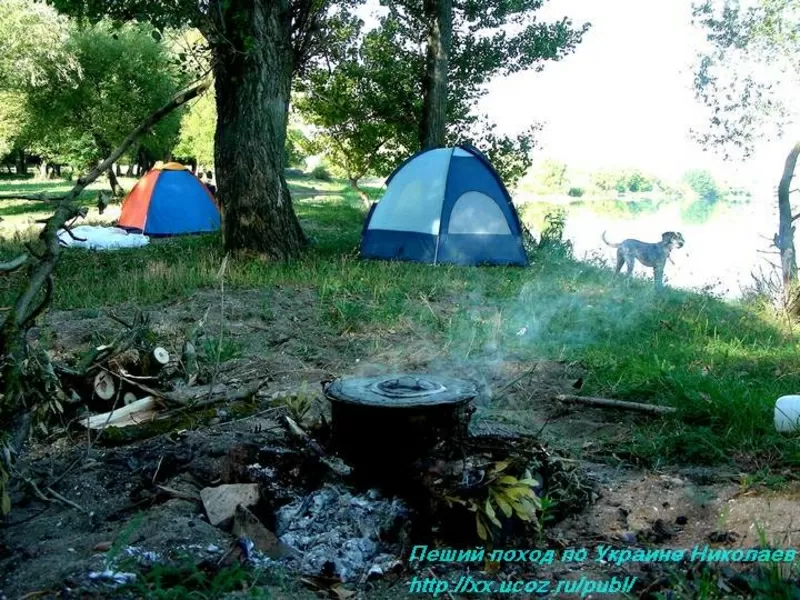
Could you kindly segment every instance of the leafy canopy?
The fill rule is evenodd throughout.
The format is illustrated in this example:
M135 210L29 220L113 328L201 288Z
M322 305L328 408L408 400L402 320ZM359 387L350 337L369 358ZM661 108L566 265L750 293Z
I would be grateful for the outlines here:
M709 125L707 129L693 132L696 139L705 146L722 150L726 158L738 157L747 158L752 154L758 141L771 136L780 136L796 114L797 87L800 82L800 0L756 0L746 7L737 1L706 0L693 6L695 24L705 30L709 49L698 58L694 82L696 96L709 109Z
M350 173L387 172L403 158L418 149L418 134L422 108L426 53L426 22L421 0L404 0L399 2L382 2L383 10L378 27L366 33L356 26L349 42L345 40L335 56L312 72L304 83L301 113L321 131L320 144L328 147L332 160ZM538 0L454 0L453 5L453 29L448 78L448 144L469 142L482 149L495 164L508 184L512 184L530 167L530 154L539 125L534 123L525 131L514 137L499 135L488 118L475 112L476 105L486 92L485 85L493 78L528 69L541 70L548 61L556 61L571 53L580 42L589 25L576 27L566 18L556 23L543 23L536 20L535 11L544 4Z
M118 27L104 21L89 27L70 26L70 35L64 46L73 66L63 71L58 65L47 64L42 68L43 84L27 88L27 112L26 137L37 145L40 152L47 157L70 163L79 168L103 156L122 141L135 126L151 112L169 100L186 82L186 77L180 73L175 60L147 24L131 24ZM140 143L154 155L164 155L174 144L180 121L180 113L176 112L163 119Z
M47 85L46 71L56 69L62 73L74 65L64 46L69 35L68 21L47 5L35 4L29 0L3 0L0 4L0 89L0 158L21 144L25 126L28 120L27 93L29 89Z

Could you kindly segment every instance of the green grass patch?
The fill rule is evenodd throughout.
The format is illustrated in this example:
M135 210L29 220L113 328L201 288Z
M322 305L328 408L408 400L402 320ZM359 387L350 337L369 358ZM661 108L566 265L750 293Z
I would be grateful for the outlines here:
M315 290L319 315L337 332L369 332L374 326L386 329L401 326L430 335L450 357L578 360L588 372L583 392L594 395L674 406L680 411L677 418L643 420L630 435L608 447L616 456L649 465L679 462L715 464L739 460L757 469L800 465L800 446L796 437L775 434L771 418L775 398L800 389L800 339L772 315L755 305L727 302L702 294L672 290L657 296L650 282L615 279L609 270L553 253L537 253L530 268L472 268L361 261L356 257L364 215L359 198L339 181L339 194L296 199L296 210L314 245L293 264L272 264L256 259L230 261L225 289L265 289L281 285ZM57 273L54 306L60 309L90 309L130 302L143 306L186 297L198 289L218 286L216 275L224 255L219 235L153 241L146 248L109 252L65 251ZM10 306L22 273L0 280L0 306ZM20 239L0 244L0 259L8 259L21 250ZM226 356L236 355L238 348L225 348Z

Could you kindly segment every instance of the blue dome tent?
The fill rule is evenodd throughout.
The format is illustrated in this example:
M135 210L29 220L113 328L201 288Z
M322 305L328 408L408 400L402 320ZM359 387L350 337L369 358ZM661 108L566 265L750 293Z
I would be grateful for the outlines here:
M510 265L527 266L528 261L523 242L523 229L509 194L498 174L487 158L473 146L464 145L453 148L440 148L423 151L411 157L399 166L386 181L387 191L380 201L372 205L362 232L361 257L368 259L399 260L436 264L445 263L468 266L483 265Z

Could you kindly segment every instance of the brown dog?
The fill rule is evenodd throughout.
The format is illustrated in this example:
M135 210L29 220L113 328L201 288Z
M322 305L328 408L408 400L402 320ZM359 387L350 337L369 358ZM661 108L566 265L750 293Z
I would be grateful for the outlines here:
M656 289L663 289L663 274L667 260L671 261L670 254L674 249L683 247L684 243L683 235L676 232L666 232L662 234L662 240L657 243L648 243L633 239L627 239L617 244L609 242L606 238L606 231L601 235L605 244L617 249L617 260L615 273L619 274L623 266L627 266L627 275L631 277L636 259L644 265L653 269L654 273L654 280Z

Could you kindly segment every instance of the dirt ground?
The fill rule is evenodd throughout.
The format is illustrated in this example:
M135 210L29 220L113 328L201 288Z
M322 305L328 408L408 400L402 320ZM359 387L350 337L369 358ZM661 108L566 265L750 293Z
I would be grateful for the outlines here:
M308 290L283 288L267 291L227 292L222 325L217 291L199 292L190 298L151 308L154 331L170 352L177 352L188 328L209 310L205 332L234 342L237 355L222 363L220 377L228 381L269 375L270 380L250 412L270 408L273 396L307 386L317 397L312 416L328 411L320 384L335 377L405 371L432 372L474 379L482 386L474 421L488 420L538 432L543 442L574 457L601 495L583 511L547 529L549 547L594 547L600 544L686 549L699 545L730 548L759 546L762 530L768 542L783 548L792 547L798 530L795 524L800 487L787 487L778 492L743 488L740 474L719 469L689 468L653 472L638 470L592 453L605 436L623 436L635 415L583 407L564 408L552 402L554 394L574 392L573 384L583 375L580 365L549 361L532 364L508 358L502 361L450 359L434 340L400 328L363 335L340 335L324 320L314 294ZM199 503L176 496L175 491L191 495L206 486L239 481L241 453L267 466L271 458L262 451L283 435L269 416L234 419L222 405L199 421L188 420L184 428L130 443L88 442L75 427L54 443L33 447L24 460L32 478L74 503L77 508L60 503L44 503L30 494L13 494L14 511L0 529L0 597L71 597L62 590L90 587L89 574L102 569L109 544L124 538L126 547L163 555L180 547L200 561L216 560L232 545L232 535L209 524ZM111 337L120 327L101 311L52 312L35 336L53 346L56 356L73 354ZM592 561L578 568L557 563L537 574L550 579L636 574L639 578L633 592L640 595L656 576L643 569L614 568ZM260 507L265 516L286 499L314 487L313 476L303 476L289 460L283 467L270 506ZM365 598L406 597L408 572L370 584L358 593ZM275 597L314 598L314 591L276 588ZM504 386L532 368L530 375L500 395ZM123 315L133 307L117 307L114 312Z

